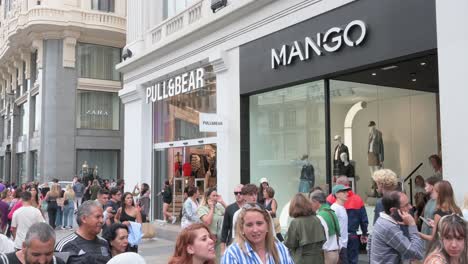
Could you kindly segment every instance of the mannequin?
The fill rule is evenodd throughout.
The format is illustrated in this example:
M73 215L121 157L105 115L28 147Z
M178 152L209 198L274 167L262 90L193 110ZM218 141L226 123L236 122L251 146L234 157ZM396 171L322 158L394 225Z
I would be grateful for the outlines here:
M342 164L339 171L340 175L344 175L348 177L349 178L354 178L355 176L355 170L353 166L354 165L351 165L348 159L348 154L346 153L341 153L340 158Z
M369 128L368 154L368 165L370 169L371 177L375 171L383 167L384 155L384 148L382 134L376 127L376 123L374 121L370 121L368 126Z
M334 151L333 158L334 163L333 170L333 175L337 176L340 175L340 167L344 166L343 165L343 161L341 159L341 155L342 153L346 153L348 158L349 156L349 154L348 147L342 143L342 139L340 135L336 135L334 138L334 141L338 143L337 144Z
M315 175L314 168L310 161L309 162L308 155L304 154L301 159L303 165L301 171L299 188L299 192L303 193L307 193L311 190L310 189L314 187L315 181Z

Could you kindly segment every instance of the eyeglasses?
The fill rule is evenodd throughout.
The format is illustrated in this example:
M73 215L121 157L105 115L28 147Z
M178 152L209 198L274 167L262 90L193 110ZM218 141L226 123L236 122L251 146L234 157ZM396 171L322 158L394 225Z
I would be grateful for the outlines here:
M234 195L241 195L243 193L241 192L234 192Z

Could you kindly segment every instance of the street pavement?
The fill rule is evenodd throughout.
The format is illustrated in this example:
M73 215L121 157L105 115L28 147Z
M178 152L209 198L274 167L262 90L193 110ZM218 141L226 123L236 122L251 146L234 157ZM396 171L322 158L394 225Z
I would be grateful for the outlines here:
M174 247L177 235L180 231L180 224L175 225L169 224L162 226L155 224L156 230L156 237L152 239L143 239L143 242L139 246L139 254L145 258L146 263L163 264L167 264L169 259L172 255L174 251ZM56 233L57 238L57 242L61 240L64 237L74 231L70 230L57 230Z

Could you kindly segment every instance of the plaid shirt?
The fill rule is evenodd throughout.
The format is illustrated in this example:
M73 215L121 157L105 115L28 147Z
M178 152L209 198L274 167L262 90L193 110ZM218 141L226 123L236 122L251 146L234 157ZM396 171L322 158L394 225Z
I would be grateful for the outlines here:
M419 236L418 231L416 226L408 226L409 236L405 236L398 223L390 216L382 212L378 220L376 221L372 235L370 250L370 263L375 264L381 264L385 263L392 264L402 263L403 260L412 259L422 260L424 256L424 244L422 240Z

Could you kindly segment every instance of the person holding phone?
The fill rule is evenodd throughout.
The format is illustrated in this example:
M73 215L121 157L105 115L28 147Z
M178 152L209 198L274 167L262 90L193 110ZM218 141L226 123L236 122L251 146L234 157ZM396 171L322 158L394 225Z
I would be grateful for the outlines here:
M222 224L224 216L226 204L224 202L221 196L222 195L218 195L216 188L209 188L204 194L204 198L202 201L201 206L197 209L197 213L200 219L210 230L210 232L216 236L217 240L215 245L217 260L219 260L221 256L221 250L220 241L222 229Z
M385 194L382 199L382 203L384 211L380 213L380 216L376 222L373 230L369 255L370 255L370 263L376 264L383 263L401 263L405 260L422 260L424 256L424 244L422 240L419 236L418 231L414 217L409 213L412 207L406 194L397 191L393 191ZM409 232L406 234L402 231L402 227L407 227Z

